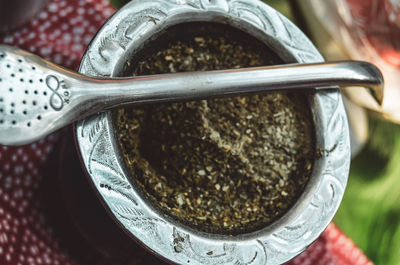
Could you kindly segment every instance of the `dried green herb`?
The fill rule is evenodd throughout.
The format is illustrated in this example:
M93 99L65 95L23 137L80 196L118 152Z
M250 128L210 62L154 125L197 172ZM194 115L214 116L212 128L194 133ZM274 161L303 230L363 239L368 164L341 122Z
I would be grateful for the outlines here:
M304 189L310 177L314 151L314 139L311 115L302 94L270 93L269 94L168 104L161 104L119 109L115 115L117 135L122 153L135 181L152 203L169 215L187 224L207 232L234 234L251 231L272 223L290 209ZM131 75L137 75L247 67L275 64L280 62L279 58L259 42L246 34L221 25L202 23L190 25L192 34L186 33L178 39L174 32L185 31L178 26L168 34L169 38L160 45L148 50L144 49L132 62L133 67Z

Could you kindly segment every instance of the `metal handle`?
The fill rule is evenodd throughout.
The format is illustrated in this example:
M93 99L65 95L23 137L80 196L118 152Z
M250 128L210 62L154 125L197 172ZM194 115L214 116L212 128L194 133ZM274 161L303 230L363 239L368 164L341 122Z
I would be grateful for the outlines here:
M236 96L254 93L260 93L268 91L307 89L321 89L334 86L359 86L366 87L377 102L382 105L383 99L383 77L380 71L370 63L358 61L335 62L314 64L298 64L225 70L168 74L114 80L91 80L91 85L87 92L97 94L101 100L106 101L109 108L122 104L136 104L203 99L228 96Z

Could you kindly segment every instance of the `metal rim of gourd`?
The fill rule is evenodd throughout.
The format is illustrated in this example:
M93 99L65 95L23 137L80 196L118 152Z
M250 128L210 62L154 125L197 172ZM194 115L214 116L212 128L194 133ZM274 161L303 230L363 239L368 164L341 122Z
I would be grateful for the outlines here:
M298 255L320 235L331 221L338 208L346 186L350 163L350 149L349 134L346 115L339 90L333 86L332 89L310 93L307 97L313 117L316 132L316 150L330 150L322 153L314 163L312 176L304 192L292 208L281 218L273 224L254 232L233 236L201 232L185 225L165 215L151 204L132 183L120 152L114 133L111 112L101 113L77 123L75 133L82 162L95 189L109 213L125 232L158 256L178 264L281 264ZM99 77L116 76L122 71L127 60L149 39L169 27L180 23L191 22L214 22L226 24L239 29L255 37L264 43L287 63L305 63L322 62L323 58L306 36L291 22L274 9L258 0L134 0L121 9L104 24L90 44L82 60L79 71L87 75Z

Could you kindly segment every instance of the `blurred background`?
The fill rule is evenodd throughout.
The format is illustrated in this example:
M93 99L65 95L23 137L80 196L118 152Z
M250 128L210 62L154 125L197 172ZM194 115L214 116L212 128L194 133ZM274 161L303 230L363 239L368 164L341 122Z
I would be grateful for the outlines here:
M279 10L301 28L312 40L327 60L353 59L370 61L379 66L384 73L386 85L385 100L382 107L377 106L363 89L351 92L344 90L346 107L350 121L353 159L348 185L343 201L334 221L365 253L374 263L385 265L400 265L400 128L398 124L400 119L400 0L263 0L268 4ZM116 7L122 6L128 0L111 0Z

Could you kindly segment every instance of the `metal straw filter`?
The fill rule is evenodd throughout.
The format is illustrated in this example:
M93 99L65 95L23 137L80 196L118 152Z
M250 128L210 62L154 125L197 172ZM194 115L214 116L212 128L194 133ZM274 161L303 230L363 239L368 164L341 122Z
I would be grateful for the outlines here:
M312 90L330 88L328 87L314 87L332 84L343 85L359 85L369 87L378 102L382 102L383 79L378 69L369 63L353 61L317 64L301 64L201 72L168 74L119 79L94 79L62 68L26 51L0 44L0 89L2 93L0 97L0 144L11 145L20 145L32 142L40 139L52 132L71 123L107 109L126 104L135 105L175 101L182 101L248 94L289 89L293 90L306 89Z

